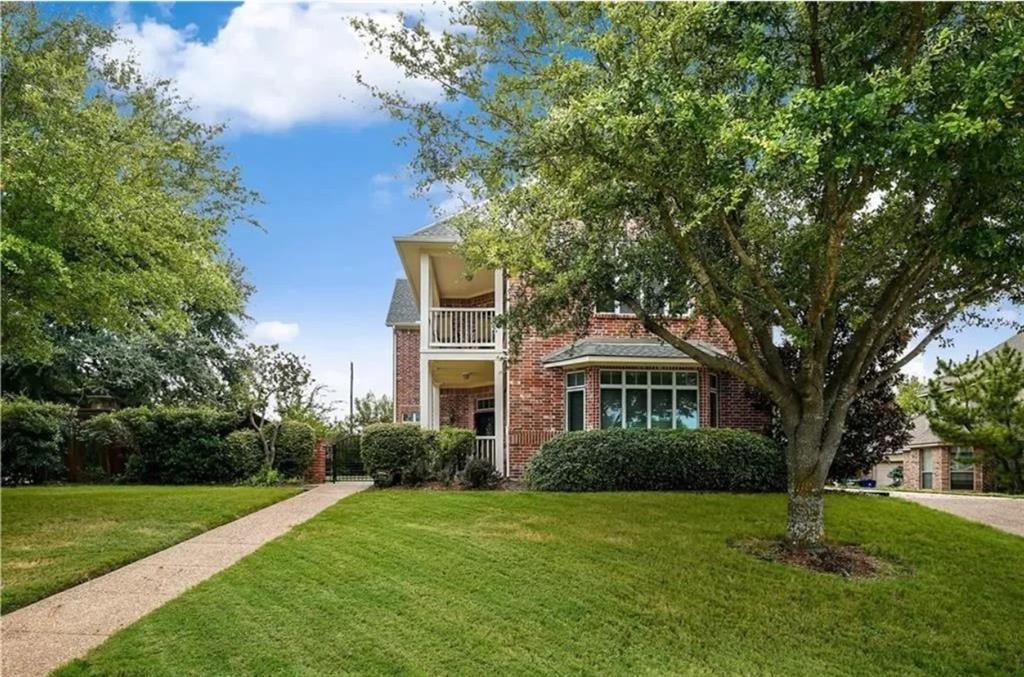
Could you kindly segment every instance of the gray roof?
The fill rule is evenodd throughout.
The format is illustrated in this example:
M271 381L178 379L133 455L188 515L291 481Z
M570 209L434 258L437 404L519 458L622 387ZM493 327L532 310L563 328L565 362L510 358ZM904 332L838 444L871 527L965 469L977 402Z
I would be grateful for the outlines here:
M565 348L555 351L543 358L542 363L554 365L561 362L584 357L611 358L640 358L656 360L663 359L679 359L689 357L675 348L658 339L643 338L586 337ZM697 340L691 340L690 343L711 355L726 356L726 352L711 344Z
M432 240L442 242L458 242L460 238L458 232L451 223L450 219L443 219L417 230L410 234L402 237L423 240Z
M912 420L912 424L911 437L908 446L913 447L922 447L943 445L943 443L931 429L926 415L919 415Z
M1024 332L1015 335L1005 341L987 352L984 355L992 354L1004 347L1009 347L1019 352L1024 353Z
M399 278L395 283L386 321L387 326L419 323L419 311L410 283L405 278Z

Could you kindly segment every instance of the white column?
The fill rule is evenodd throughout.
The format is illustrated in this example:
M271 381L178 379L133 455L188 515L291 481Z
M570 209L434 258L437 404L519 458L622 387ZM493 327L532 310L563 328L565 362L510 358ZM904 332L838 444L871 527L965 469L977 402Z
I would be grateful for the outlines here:
M497 469L503 476L506 472L505 455L505 404L504 361L500 356L495 358L494 363L495 439L495 462Z
M430 324L431 292L431 262L429 254L425 252L421 252L420 257L420 282L419 286L420 306L420 344L421 350L427 350L429 346Z
M502 315L505 311L504 273L502 268L494 270L494 306L496 315ZM494 331L495 341L495 348L501 351L504 347L504 332L502 328L496 327Z
M432 412L431 429L436 430L440 430L440 389L438 385L433 385L431 394L432 398L432 403L431 408Z
M419 407L420 422L420 426L424 428L429 428L430 418L432 410L431 404L432 388L429 361L426 355L421 352L420 357Z

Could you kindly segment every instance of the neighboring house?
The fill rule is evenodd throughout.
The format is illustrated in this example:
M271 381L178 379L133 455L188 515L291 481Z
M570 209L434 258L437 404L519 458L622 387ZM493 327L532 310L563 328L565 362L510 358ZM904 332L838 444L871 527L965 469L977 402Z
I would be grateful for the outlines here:
M565 431L617 427L695 428L702 425L764 430L768 418L742 381L729 375L711 372L644 330L626 309L615 303L595 310L588 337L527 335L515 359L509 359L504 331L493 320L505 310L508 282L501 270L478 272L470 277L456 249L459 237L451 227L442 222L394 239L407 279L396 280L386 323L394 330L394 396L396 421L419 422L432 430L448 424L476 430L478 456L489 459L504 476L520 477L529 458L549 439ZM688 329L693 343L717 355L732 352L732 343L722 326L702 318L678 318L675 329Z
M927 417L922 415L914 419L911 440L907 448L902 451L903 477L903 487L910 489L921 489L941 491L958 490L980 491L991 487L986 482L985 472L982 463L971 463L973 449L957 447L938 438L929 426ZM992 353L1004 347L1009 347L1024 353L1024 333L1019 333L986 353Z

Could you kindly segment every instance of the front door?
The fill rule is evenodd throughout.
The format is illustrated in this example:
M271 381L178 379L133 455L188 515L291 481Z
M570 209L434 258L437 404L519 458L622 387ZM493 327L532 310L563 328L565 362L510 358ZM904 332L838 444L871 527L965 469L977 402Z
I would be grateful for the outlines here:
M490 411L477 411L474 415L474 428L476 436L494 436L495 432L495 414L493 410Z

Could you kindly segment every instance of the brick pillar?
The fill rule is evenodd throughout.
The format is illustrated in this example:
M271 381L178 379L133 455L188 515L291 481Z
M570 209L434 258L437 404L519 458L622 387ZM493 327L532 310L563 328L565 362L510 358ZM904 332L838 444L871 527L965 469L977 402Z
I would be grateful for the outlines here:
M921 451L917 449L912 449L906 452L903 465L903 487L912 490L920 489L920 459Z
M950 462L951 452L949 448L942 448L936 449L934 463L934 473L933 488L938 491L950 491Z
M985 491L985 471L982 463L978 462L973 464L973 491Z
M308 483L322 483L325 481L326 463L326 455L325 444L323 440L317 440L314 449L314 453L309 466L306 471L305 480Z

